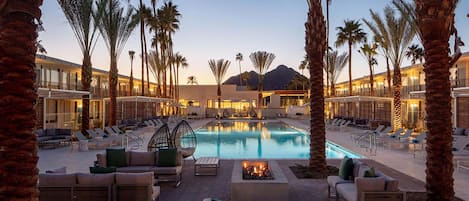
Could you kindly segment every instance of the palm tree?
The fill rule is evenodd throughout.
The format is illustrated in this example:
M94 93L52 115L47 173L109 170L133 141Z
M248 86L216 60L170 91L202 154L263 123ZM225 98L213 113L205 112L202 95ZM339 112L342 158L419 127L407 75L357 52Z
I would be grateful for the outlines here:
M342 27L337 27L336 29L338 30L337 37L336 46L338 47L343 45L348 44L349 54L349 95L351 96L353 95L352 86L352 47L353 46L358 43L366 42L366 35L367 35L361 28L361 23L358 22L360 21L349 20L345 20L344 22L344 26Z
M159 59L160 59L158 55L157 51L150 51L149 55L148 56L149 58L150 70L152 73L154 77L157 82L157 88L156 93L157 97L160 97L161 95L161 78L162 66Z
M391 72L389 60L389 41L385 41L381 36L374 35L373 39L376 44L378 44L378 46L382 53L385 58L386 62L386 78L387 82L388 90L389 95L392 94L391 77Z
M329 60L328 58L329 64L329 72L325 72L329 74L330 80L330 86L331 96L334 97L335 95L335 85L341 72L347 63L348 61L348 55L345 51L344 53L339 55L337 51L332 51L329 55Z
M194 85L198 85L198 82L196 77L194 76L189 76L187 79L187 84Z
M127 8L127 12L124 12L124 8L120 7L119 1L109 0L100 0L98 4L104 5L97 9L104 9L104 12L98 24L100 32L104 39L110 55L109 87L110 104L109 117L109 126L116 125L116 96L118 77L117 60L127 40L138 23L139 21L139 17L132 8Z
M308 59L307 61L306 55L303 61L301 61L301 62L298 68L299 68L300 71L301 69L301 75L303 75L303 71L308 68L309 68ZM302 90L305 90L304 85L304 83L301 84L303 85ZM328 89L327 85L326 87L326 91ZM326 83L328 82L327 80ZM328 77L327 75L326 77Z
M409 47L408 47L406 52L405 53L405 57L406 55L407 59L411 59L411 63L414 64L415 64L417 60L419 60L421 64L422 63L424 56L424 50L416 44L414 44Z
M329 7L332 1L333 0L326 0L326 39L326 54L325 59L326 57L326 62L324 68L324 69L326 73L326 95L329 96L329 60L328 62L329 56L329 34L330 28L329 11Z
M367 61L369 67L370 75L370 96L373 96L374 94L374 79L373 77L374 73L373 66L378 64L376 59L375 57L377 54L377 49L378 47L376 43L372 44L364 44L362 47L361 46L359 51L362 55Z
M145 64L146 52L145 50L146 46L144 40L145 33L144 22L143 8L144 8L142 0L139 0L139 10L138 15L139 13L140 27L140 37L141 55L140 53L141 59L141 70L142 74L141 81L142 88L141 89L141 96L144 96L145 94L145 81L144 72Z
M236 62L237 60L239 65L240 79L240 84L238 85L242 86L241 70L241 61L243 61L243 57L242 53L237 53L236 56Z
M92 70L91 57L94 45L98 37L97 26L94 22L99 20L101 10L94 10L93 7L94 0L78 0L80 1L57 0L69 24L73 31L81 49L83 57L81 73L82 90L90 92L90 87L92 76ZM82 109L81 130L84 131L89 128L89 120L90 100L88 95L82 96Z
M209 60L209 66L215 78L217 85L217 94L218 106L218 110L220 110L221 106L221 93L222 95L221 87L221 83L224 78L224 77L231 62L227 60L221 59L220 59L216 61L212 59L213 60Z
M251 62L253 63L254 67L257 71L258 75L258 103L257 107L258 109L258 113L257 117L261 119L261 113L262 101L263 95L262 97L263 86L263 82L264 74L268 69L275 58L275 56L273 53L269 53L264 51L259 51L251 53L250 58Z
M41 13L40 7L43 1L39 0L31 0L25 1L9 0L0 2L0 47L8 47L8 51L1 51L0 56L0 79L2 83L0 85L0 97L2 97L0 104L0 110L1 114L0 121L0 153L2 161L0 165L1 179L1 186L0 200L37 200L38 195L37 184L38 175L37 160L38 162L36 136L33 132L36 120L34 103L36 102L37 98L35 82L35 70L34 72L37 35L37 30L40 25L34 23L40 21Z
M322 12L321 0L308 0L309 9L308 13L307 22L305 23L306 35L305 47L310 66L309 70L310 74L310 88L311 92L310 103L310 152L309 167L311 172L318 173L321 177L325 177L327 169L326 167L325 146L325 134L324 111L324 80L323 75L324 63L323 61L326 50L326 31L324 19Z
M133 62L135 55L135 51L131 50L129 51L129 55L131 62L131 66L130 79L129 83L130 81L130 96L133 96Z
M425 50L425 62L424 66L426 85L425 97L427 116L427 124L426 150L427 154L426 165L426 178L427 200L454 200L454 191L452 141L451 104L451 91L449 79L449 69L459 57L455 47L455 56L449 57L449 39L451 34L455 34L455 38L458 38L454 25L454 12L457 2L450 0L415 0L415 8L416 24L418 28L419 35Z
M175 66L176 72L175 76L176 84L175 93L176 91L176 99L179 103L179 68L187 68L188 66L187 60L186 57L182 56L178 51L174 56L174 57L173 61Z
M388 50L387 52L394 70L393 77L393 97L394 103L393 120L392 124L395 131L402 126L401 117L401 91L402 85L400 67L404 56L404 52L412 41L415 35L415 31L405 17L403 16L396 17L395 12L390 6L386 6L384 10L385 18L383 19L374 11L370 10L371 17L373 22L363 19L365 23L375 35L385 41L388 46Z

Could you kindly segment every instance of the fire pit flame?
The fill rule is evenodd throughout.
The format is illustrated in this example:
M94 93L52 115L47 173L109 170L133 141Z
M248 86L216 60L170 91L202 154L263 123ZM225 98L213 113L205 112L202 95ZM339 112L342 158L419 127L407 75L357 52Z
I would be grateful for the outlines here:
M274 179L272 174L268 166L268 162L266 161L244 161L242 162L243 166L242 170L243 172L243 179L248 180L270 180Z

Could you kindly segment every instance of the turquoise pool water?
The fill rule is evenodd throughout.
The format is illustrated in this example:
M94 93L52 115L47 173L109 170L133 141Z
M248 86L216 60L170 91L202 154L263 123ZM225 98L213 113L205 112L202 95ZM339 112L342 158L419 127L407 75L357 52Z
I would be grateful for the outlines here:
M201 128L196 130L197 142L197 146L195 154L196 158L206 156L217 156L221 158L297 158L304 159L309 158L309 145L310 139L308 135L280 122L259 122L237 121L228 121L220 123L212 122ZM326 158L342 158L346 155L352 158L361 158L361 156L332 143L326 142Z

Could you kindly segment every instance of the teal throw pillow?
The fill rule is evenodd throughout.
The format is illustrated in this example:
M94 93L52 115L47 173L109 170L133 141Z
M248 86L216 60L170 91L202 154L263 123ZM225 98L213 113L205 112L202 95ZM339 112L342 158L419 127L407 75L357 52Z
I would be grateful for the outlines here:
M116 168L114 167L90 167L90 173L97 174L107 173L111 173L116 172Z
M177 154L177 149L175 148L171 148L167 149L159 149L158 154L158 166L163 167L172 167L176 166Z
M106 153L107 167L124 167L128 165L125 151L125 148L108 148L107 150L106 148Z
M339 177L345 180L351 180L353 176L353 170L354 166L353 161L352 159L345 156L343 160L341 162L339 169Z
M371 168L365 171L364 176L365 177L377 177L374 167L371 167Z

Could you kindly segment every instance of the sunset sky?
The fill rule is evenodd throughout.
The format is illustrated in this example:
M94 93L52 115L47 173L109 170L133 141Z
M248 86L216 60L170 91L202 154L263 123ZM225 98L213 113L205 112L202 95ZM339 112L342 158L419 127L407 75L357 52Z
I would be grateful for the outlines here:
M307 4L305 0L177 0L173 0L182 15L180 19L180 29L173 38L175 52L179 52L186 57L189 63L189 67L180 71L180 83L185 85L187 76L196 76L200 84L214 84L215 81L208 66L208 60L223 58L232 62L227 74L227 78L239 73L239 68L234 56L239 52L243 54L242 71L249 71L254 70L249 59L249 54L255 51L261 50L274 53L276 57L270 69L283 64L298 70L298 66L304 55L304 25L307 13ZM81 64L82 58L81 52L69 25L56 0L46 0L42 7L43 12L42 21L46 31L40 33L40 39L48 52L48 56L54 57ZM391 0L334 0L330 7L330 46L334 46L336 35L335 27L342 26L345 19L361 20L370 16L369 9L382 13L385 6L391 4ZM140 45L139 32L137 28L126 44L118 63L119 73L128 75L130 71L130 62L128 51L133 50L140 54ZM466 16L469 11L469 1L460 1L456 13L456 25L463 41L469 46L469 20ZM96 46L92 59L93 66L105 70L109 70L109 59L108 52L101 37ZM369 72L363 57L354 48L352 57L353 71L353 77L364 76ZM140 78L140 57L134 60L134 71L136 77ZM380 56L379 66L375 68L375 72L382 72L386 68ZM348 75L345 69L338 81L346 80ZM370 40L372 35L364 23L362 27L369 35ZM347 47L340 47L339 52L347 51ZM132 0L132 4L137 6L138 0ZM144 0L146 5L151 5L149 0ZM468 51L468 47L463 47L462 51ZM408 65L409 61L405 61L404 65ZM157 2L160 6L163 1Z

